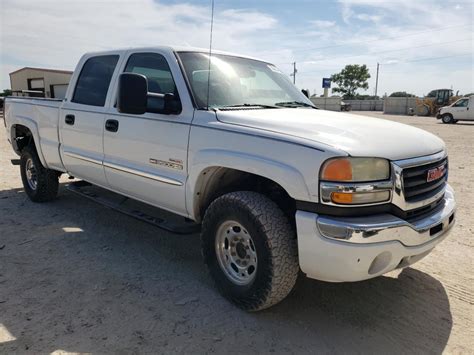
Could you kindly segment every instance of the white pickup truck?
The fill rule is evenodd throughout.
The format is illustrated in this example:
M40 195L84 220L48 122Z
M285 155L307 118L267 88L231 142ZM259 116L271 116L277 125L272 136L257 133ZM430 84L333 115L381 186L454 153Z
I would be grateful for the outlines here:
M20 157L20 170L25 191L33 202L49 201L57 197L58 177L65 173L97 186L183 217L201 227L202 253L210 272L222 294L244 310L255 311L270 307L285 298L293 288L300 270L310 278L333 282L366 280L412 264L425 256L446 237L454 223L455 205L453 191L447 182L448 160L445 145L438 137L419 129L380 119L319 110L273 64L243 56L205 50L173 47L154 47L85 54L79 61L63 101L9 97L5 102L5 125L14 150Z

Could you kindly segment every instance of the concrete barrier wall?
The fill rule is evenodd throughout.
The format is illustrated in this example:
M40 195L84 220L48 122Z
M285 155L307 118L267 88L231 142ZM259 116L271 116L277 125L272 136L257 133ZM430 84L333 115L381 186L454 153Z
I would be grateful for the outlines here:
M350 104L353 111L383 111L383 101L385 100L342 100L346 103Z
M416 109L416 98L414 97L398 98L400 97L387 97L384 101L384 106L383 110L385 114L401 114L405 115L408 114L408 109L411 108Z
M310 99L318 108L322 109L334 111L340 111L341 109L341 98L330 97L326 98L322 97L313 97Z

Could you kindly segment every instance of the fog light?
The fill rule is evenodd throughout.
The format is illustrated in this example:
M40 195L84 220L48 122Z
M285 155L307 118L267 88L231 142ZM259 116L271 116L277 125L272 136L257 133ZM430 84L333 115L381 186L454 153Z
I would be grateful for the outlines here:
M383 202L390 200L390 191L379 191L377 192L366 192L362 193L352 192L333 192L331 195L331 199L334 203L350 205L355 204L363 204Z

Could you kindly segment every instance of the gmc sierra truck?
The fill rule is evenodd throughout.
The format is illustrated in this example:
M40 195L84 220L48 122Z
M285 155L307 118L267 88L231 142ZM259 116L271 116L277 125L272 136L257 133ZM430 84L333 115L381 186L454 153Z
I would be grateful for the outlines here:
M310 278L332 282L349 282L369 279L412 264L429 254L448 234L454 223L455 203L452 189L448 184L448 159L444 141L420 129L385 120L317 109L278 68L268 62L224 52L166 46L84 54L72 77L64 101L9 97L5 104L5 126L13 149L20 157L20 170L25 192L33 202L49 201L57 197L60 174L68 174L85 182L168 212L200 227L203 259L220 292L242 309L255 311L270 307L285 298L294 286L300 270Z

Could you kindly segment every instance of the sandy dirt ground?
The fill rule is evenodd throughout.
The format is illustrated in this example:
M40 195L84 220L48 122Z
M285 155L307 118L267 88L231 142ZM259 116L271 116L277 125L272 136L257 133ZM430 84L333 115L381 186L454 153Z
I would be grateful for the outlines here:
M384 118L410 124L427 130L445 139L450 155L450 182L455 189L458 203L457 224L450 236L427 257L410 268L365 282L340 284L324 283L301 277L291 295L278 306L256 314L245 313L231 305L217 293L201 260L198 235L174 235L108 209L69 192L62 185L60 197L52 203L36 204L30 202L23 191L18 168L9 163L15 157L6 140L4 128L0 126L0 353L192 353L443 353L472 353L474 348L473 296L474 180L474 123L444 125L433 119L378 115Z

